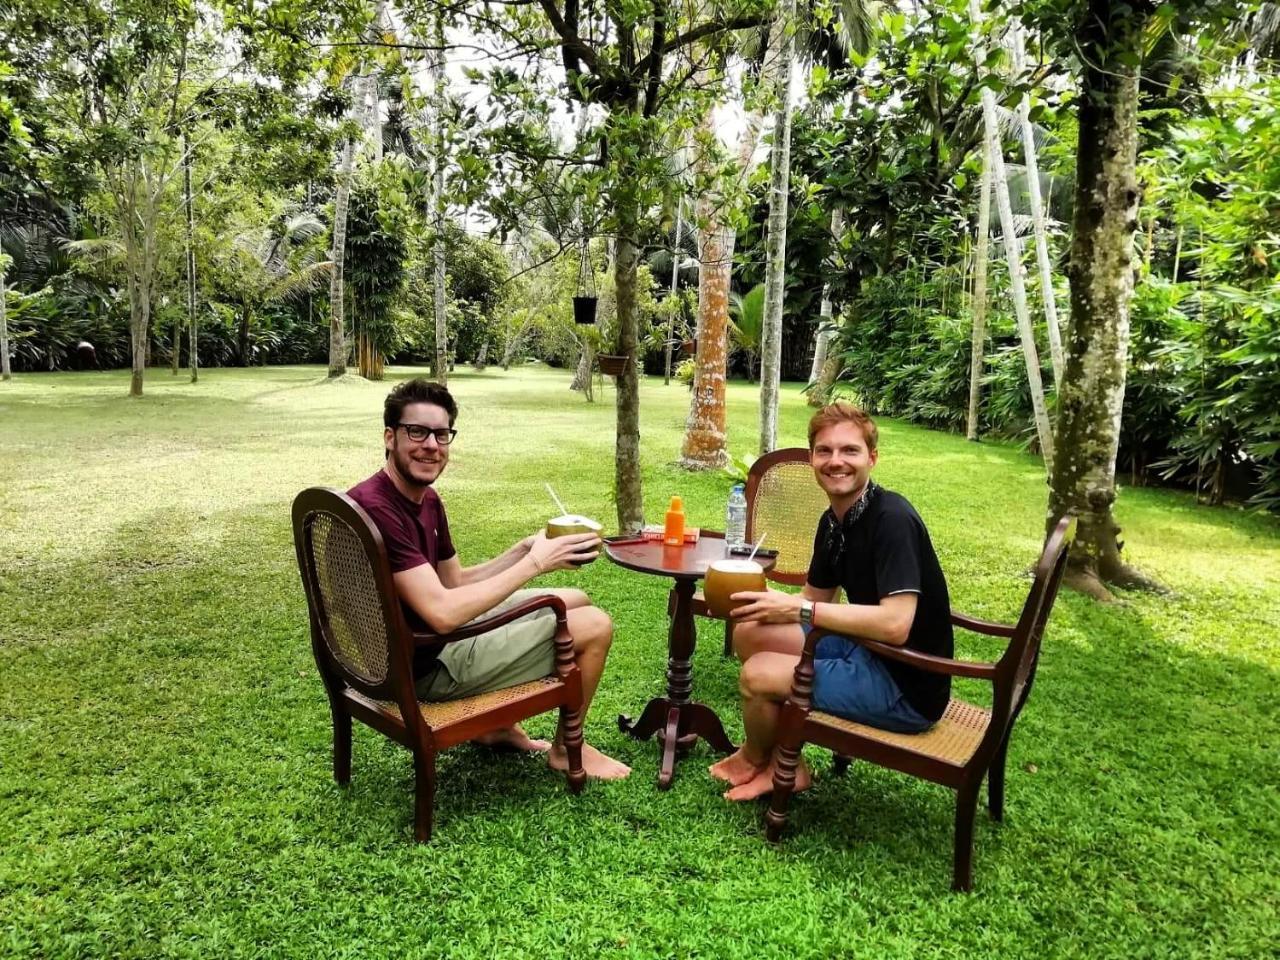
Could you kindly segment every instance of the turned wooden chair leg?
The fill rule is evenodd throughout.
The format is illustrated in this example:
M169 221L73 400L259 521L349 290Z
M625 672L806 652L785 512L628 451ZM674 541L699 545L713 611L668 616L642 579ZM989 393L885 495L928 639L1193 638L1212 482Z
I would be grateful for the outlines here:
M988 772L988 809L993 820L999 822L1003 821L1003 815L1006 760L1009 742L1007 734L1005 739L1002 743L994 756Z
M777 751L777 764L775 769L771 802L766 815L766 836L771 841L779 841L787 821L789 801L794 789L796 773L800 757L800 745L786 746L779 744Z
M421 748L414 751L415 769L415 807L414 830L415 840L423 843L431 841L433 827L433 812L435 785L435 751L430 748Z
M568 788L574 794L580 793L585 783L586 777L582 762L583 735L581 717L581 711L562 706L560 710L561 725L568 762L568 769L566 773Z
M961 787L958 793L955 820L955 840L953 890L967 893L972 887L973 831L977 800L980 783L972 783Z
M352 726L350 715L341 709L334 707L331 711L333 722L333 766L335 782L344 787L350 783L351 773Z
M734 657L733 633L734 629L734 624L732 620L726 620L724 631L724 644L723 655L726 657Z
M852 758L837 753L833 755L833 776L841 776L845 774L849 768Z

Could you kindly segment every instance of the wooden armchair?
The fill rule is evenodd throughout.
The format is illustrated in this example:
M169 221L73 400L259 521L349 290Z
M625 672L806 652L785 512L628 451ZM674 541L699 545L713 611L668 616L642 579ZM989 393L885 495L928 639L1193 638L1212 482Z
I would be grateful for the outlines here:
M562 600L550 595L538 597L495 616L476 621L446 635L411 634L395 589L383 539L367 513L351 498L336 490L316 487L302 491L293 502L292 515L296 552L308 602L314 656L328 695L333 723L335 780L345 786L350 780L353 717L412 751L415 765L415 838L422 843L431 838L437 752L553 708L560 709L569 759L568 786L575 794L583 787L581 710L582 688ZM541 608L551 608L556 614L555 673L543 679L449 702L418 702L412 675L413 653L418 646L438 647L480 634Z
M823 631L811 631L795 673L791 697L784 703L778 742L778 761L771 804L767 814L767 836L776 841L784 829L802 743L810 742L835 751L837 773L847 766L849 757L857 757L956 789L957 793L953 889L966 891L972 888L972 834L978 791L984 776L988 776L988 802L992 819L1002 821L1005 766L1012 727L1026 701L1034 679L1044 630L1066 565L1069 518L1063 518L1048 538L1035 569L1035 579L1016 625L989 623L952 611L952 623L967 630L1010 640L1004 654L993 663L953 660L858 638L857 642L883 656L932 672L988 680L994 685L990 711L952 698L940 722L921 734L894 733L811 710L814 648Z
M747 514L746 539L753 544L761 533L767 533L766 546L778 551L776 565L766 575L771 581L796 586L804 585L810 562L813 542L819 518L829 505L826 495L814 480L809 451L805 448L783 448L756 459L750 469L746 483ZM733 621L725 620L724 655L731 656L733 652ZM694 613L699 616L714 617L699 591L694 597Z

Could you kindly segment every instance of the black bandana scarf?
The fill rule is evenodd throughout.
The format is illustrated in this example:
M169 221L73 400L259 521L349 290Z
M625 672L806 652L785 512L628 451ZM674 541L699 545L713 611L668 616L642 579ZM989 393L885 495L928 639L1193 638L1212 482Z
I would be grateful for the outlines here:
M823 515L821 522L823 530L823 550L832 567L837 567L843 560L848 536L871 502L878 494L881 488L872 480L868 480L864 494L846 513L842 521L838 520L830 507Z

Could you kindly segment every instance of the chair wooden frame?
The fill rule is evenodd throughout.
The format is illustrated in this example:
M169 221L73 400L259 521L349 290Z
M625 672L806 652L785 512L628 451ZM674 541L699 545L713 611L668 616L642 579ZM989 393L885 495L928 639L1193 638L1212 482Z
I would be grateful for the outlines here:
M329 700L333 726L333 764L335 781L345 786L351 781L352 718L359 720L412 751L415 770L414 836L418 842L428 842L432 835L437 753L445 749L552 709L559 708L569 765L567 779L570 792L579 793L586 779L582 764L582 685L562 600L550 594L534 598L497 615L472 622L449 634L411 633L394 585L383 537L367 513L344 492L316 486L301 492L293 501L292 516L296 554L308 601L313 653ZM538 609L551 609L555 615L555 673L546 679L446 703L421 703L416 696L412 673L413 654L418 647L439 647L491 631ZM347 630L360 616L347 616L327 599L322 585L315 533L320 520L330 529L341 526L357 539L372 582L360 595L364 611L376 611L385 627L385 638L372 639L375 650L385 645L385 667L364 672L345 655L335 631L335 620L346 616Z
M747 505L746 539L753 544L758 534L756 518L758 510L758 501L765 478L770 471L780 466L794 464L810 465L810 451L806 448L782 448L760 457L754 461L748 473L745 490ZM801 586L805 581L808 570L789 569L783 561L780 570L778 566L766 573L767 580L793 586ZM725 620L723 652L725 656L733 656L733 620ZM698 593L694 598L694 612L696 616L719 619L711 612L702 595ZM816 529L817 516L810 518L796 518L796 526L807 525L810 536ZM813 490L821 492L815 482Z
M777 841L784 830L802 745L809 742L835 751L838 774L856 757L952 788L957 792L953 889L966 892L972 888L973 827L978 791L985 776L988 780L988 805L993 820L1003 820L1005 768L1012 728L1027 699L1036 673L1043 631L1057 594L1067 560L1069 516L1059 522L1046 541L1035 570L1035 579L1016 625L986 622L952 611L952 624L980 634L1009 639L1004 653L994 662L954 660L860 638L852 638L877 654L934 673L987 680L993 684L992 710L986 711L953 698L939 725L919 735L895 734L812 711L814 649L823 631L811 630L794 675L792 691L783 708L777 745L778 757L766 827L768 839ZM930 742L952 744L950 751L939 748L930 753Z

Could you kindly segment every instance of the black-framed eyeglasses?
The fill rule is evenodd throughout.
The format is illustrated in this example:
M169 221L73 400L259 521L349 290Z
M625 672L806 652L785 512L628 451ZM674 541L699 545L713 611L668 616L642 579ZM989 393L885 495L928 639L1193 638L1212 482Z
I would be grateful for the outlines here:
M418 424L399 422L396 427L402 427L410 440L416 443L425 442L428 436L433 436L439 446L449 445L456 436L458 431L453 428L433 428Z

